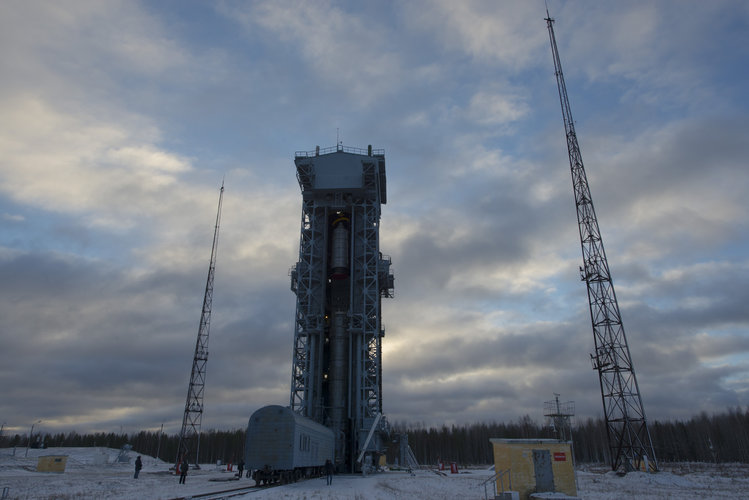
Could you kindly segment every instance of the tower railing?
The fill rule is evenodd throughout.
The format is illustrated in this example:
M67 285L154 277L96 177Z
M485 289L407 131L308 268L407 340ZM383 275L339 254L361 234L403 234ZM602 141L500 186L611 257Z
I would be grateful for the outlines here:
M372 149L369 155L370 149L368 149L339 145L325 148L321 148L311 151L295 151L295 158L307 158L338 152L343 152L367 156L382 156L386 153L384 149Z

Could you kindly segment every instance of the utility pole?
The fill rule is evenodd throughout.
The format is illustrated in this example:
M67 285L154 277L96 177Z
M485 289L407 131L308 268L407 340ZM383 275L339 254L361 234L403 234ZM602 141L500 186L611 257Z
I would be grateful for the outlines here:
M576 134L553 28L554 19L550 17L547 8L547 22L566 136L584 266L580 268L582 281L586 282L596 352L591 357L594 369L598 371L609 444L612 470L620 469L626 472L643 468L657 471L657 464L637 381L599 228Z
M32 440L34 426L38 423L40 423L43 421L40 419L35 422L33 422L30 429L29 436L27 442L27 446L25 454L25 458L26 457L28 456L28 452L31 442L31 438Z
M219 199L209 268L196 344L186 402L175 464L179 463L183 460L194 460L193 465L198 469L198 461L200 433L203 411L203 400L205 385L208 352L207 348L209 337L215 267L224 185L222 181Z
M163 433L163 426L164 424L162 422L160 431L159 436L157 443L157 452L156 456L157 460L160 460L160 446Z

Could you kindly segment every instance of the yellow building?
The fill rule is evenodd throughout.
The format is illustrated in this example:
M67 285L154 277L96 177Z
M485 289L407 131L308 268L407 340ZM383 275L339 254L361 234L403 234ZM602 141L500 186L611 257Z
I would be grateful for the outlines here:
M49 455L47 456L42 456L38 458L37 468L37 472L50 472L63 473L65 470L67 460L67 456L61 455L62 456Z
M497 473L497 492L512 490L518 492L521 500L527 500L530 494L538 492L559 492L573 497L577 495L571 442L562 442L550 439L489 439L493 446L495 469ZM510 472L502 474L505 470Z

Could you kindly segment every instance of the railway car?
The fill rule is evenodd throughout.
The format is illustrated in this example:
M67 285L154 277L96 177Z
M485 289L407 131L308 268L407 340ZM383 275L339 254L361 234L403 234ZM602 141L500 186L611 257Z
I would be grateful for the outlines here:
M317 476L323 473L326 460L334 460L334 434L330 429L316 422L295 413L289 408L276 405L271 405L259 409L253 413L249 420L246 434L245 463L257 485L292 482L302 478Z

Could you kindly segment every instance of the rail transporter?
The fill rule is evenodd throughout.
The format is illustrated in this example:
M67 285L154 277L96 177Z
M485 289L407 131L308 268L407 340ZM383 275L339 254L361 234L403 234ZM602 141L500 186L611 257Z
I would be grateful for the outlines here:
M246 437L245 465L258 486L279 483L283 484L296 481L300 479L320 476L324 471L324 466L327 460L333 460L334 436L330 429L295 413L288 408L276 405L270 405L257 410L249 419Z

